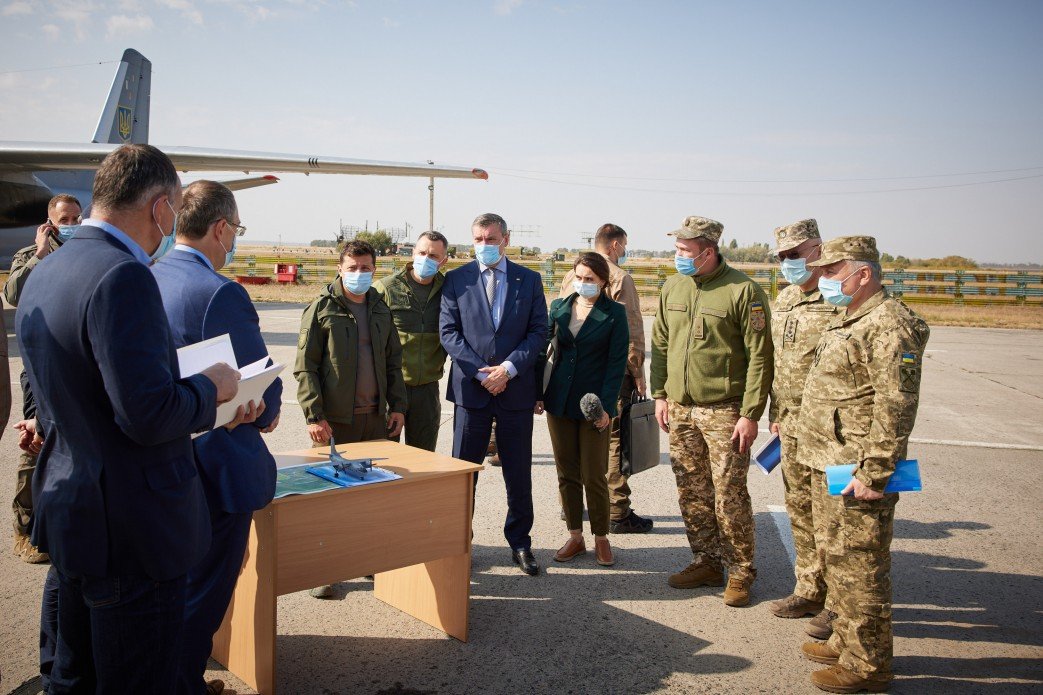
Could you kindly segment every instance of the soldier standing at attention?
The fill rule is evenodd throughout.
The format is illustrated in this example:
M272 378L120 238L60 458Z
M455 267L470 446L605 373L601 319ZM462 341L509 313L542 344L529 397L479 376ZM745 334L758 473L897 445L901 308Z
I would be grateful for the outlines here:
M930 330L924 321L882 287L878 251L873 236L850 236L824 242L820 258L807 265L823 269L818 285L826 301L847 309L836 317L823 336L807 379L799 420L798 456L815 469L812 474L814 518L824 518L826 533L825 577L830 608L837 613L828 643L808 642L801 648L807 659L832 666L812 673L811 682L822 690L841 693L886 691L892 679L892 644L890 554L897 494L883 493L897 462L905 457L918 406L922 359ZM855 476L840 496L828 496L824 473L826 465L855 463Z
M436 448L441 416L441 401L438 382L442 377L447 354L440 341L439 326L441 292L444 275L441 271L448 259L448 243L445 236L435 231L428 231L419 236L411 263L389 277L376 282L373 286L389 307L400 338L402 350L402 371L405 384L408 408L405 421L405 444L432 451Z
M717 221L691 215L675 233L677 274L665 281L653 327L651 346L651 392L656 401L656 417L662 430L670 433L670 456L679 492L679 502L693 556L692 564L668 578L674 588L694 588L702 585L721 586L724 568L728 570L728 584L723 597L727 606L743 606L749 604L749 590L756 573L754 566L754 527L751 502L746 483L751 445L757 437L757 422L764 411L772 380L773 365L768 302L763 290L745 274L728 266L717 248L724 227Z
M816 528L824 528L812 516L811 489L811 468L797 457L796 428L805 381L822 334L840 309L824 300L818 288L819 268L807 268L807 262L818 258L822 243L816 220L806 219L774 230L782 274L790 284L775 299L772 317L772 336L774 347L774 378L769 409L770 431L780 437L786 505L790 520L796 554L795 570L796 584L792 594L770 605L771 612L781 618L800 618L806 615L824 614L808 628L808 634L821 639L829 638L828 612L824 610L826 588L822 566L823 538L816 539Z

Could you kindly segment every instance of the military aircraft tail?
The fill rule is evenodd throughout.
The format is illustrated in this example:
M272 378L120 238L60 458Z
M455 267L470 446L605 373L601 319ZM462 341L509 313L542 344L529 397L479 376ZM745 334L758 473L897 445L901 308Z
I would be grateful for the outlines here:
M103 110L92 142L97 143L121 144L132 143L148 143L151 78L151 62L135 49L126 49L123 55Z

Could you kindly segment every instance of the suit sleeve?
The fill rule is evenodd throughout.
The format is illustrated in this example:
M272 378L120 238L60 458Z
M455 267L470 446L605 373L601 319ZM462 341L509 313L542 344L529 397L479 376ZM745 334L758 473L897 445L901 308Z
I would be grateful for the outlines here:
M555 334L555 321L553 317L553 312L562 302L561 297L553 301L551 305L551 311L548 312L547 325L547 336L544 342L543 348L538 355L535 363L533 376L535 380L537 397L537 401L543 401L545 396L544 387L544 375L549 357L549 349Z
M204 375L196 375L180 380L176 362L171 362L172 345L169 327L156 282L148 268L136 261L127 261L117 265L102 278L90 300L87 313L87 338L101 374L105 390L114 412L115 422L128 437L143 446L152 446L212 428L216 417L216 386Z
M389 312L388 317L388 325L390 329L385 349L387 396L389 412L405 414L408 410L408 398L402 370L402 351L399 333Z
M318 299L303 312L294 373L298 383L298 401L308 422L325 420L321 375L325 346L325 335L317 316Z
M868 370L874 393L872 420L868 436L860 442L863 456L854 476L876 492L883 492L899 460L906 455L909 437L914 425L919 399L920 373L928 332L924 324L921 331L911 331L900 329L889 331L875 341L868 362Z
M467 342L463 334L463 324L460 310L456 279L448 276L443 285L439 322L441 342L446 351L467 378L474 379L481 368L488 366L485 361L471 347Z
M613 418L618 415L617 408L623 378L627 371L628 356L630 344L630 338L625 309L615 313L612 330L609 341L607 367L600 396L603 408Z
M236 283L226 283L219 288L212 298L205 314L202 329L203 340L226 334L230 336L237 363L241 366L249 365L269 355L261 334L258 315L245 289ZM283 385L278 377L264 392L265 411L252 425L261 429L268 427L280 413Z
M506 357L505 361L511 362L520 374L534 369L538 355L546 348L548 329L547 321L548 317L547 306L542 284L539 279L539 275L533 272L529 279L533 286L532 298L529 310L528 327L526 336L518 346Z
M767 298L758 285L750 284L740 295L738 310L747 364L745 390L740 408L740 415L755 421L759 420L765 410L774 374L773 349L770 326L771 317Z

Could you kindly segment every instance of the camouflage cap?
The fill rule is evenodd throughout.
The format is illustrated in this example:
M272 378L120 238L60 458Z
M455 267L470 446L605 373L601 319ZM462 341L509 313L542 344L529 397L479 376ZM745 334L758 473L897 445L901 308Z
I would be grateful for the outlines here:
M775 252L783 252L791 249L810 239L821 239L816 219L806 219L788 225L776 228L774 232L777 247Z
M807 266L814 267L826 266L844 260L866 261L879 262L880 258L875 238L870 236L847 236L828 240L821 245L821 257L815 261L807 263Z
M668 235L676 236L679 239L693 239L702 237L706 238L715 243L719 242L721 236L723 232L723 224L714 220L708 218L697 216L688 216L682 223L681 228L668 233Z

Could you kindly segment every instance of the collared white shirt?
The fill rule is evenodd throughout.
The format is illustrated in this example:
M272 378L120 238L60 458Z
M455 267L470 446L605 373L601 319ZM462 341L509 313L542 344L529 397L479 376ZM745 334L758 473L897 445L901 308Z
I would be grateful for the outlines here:
M502 319L506 300L507 282L507 261L506 256L502 256L495 265L487 266L478 260L480 278L484 291L487 281L486 271L491 269L496 275L496 286L491 310L494 329L498 329ZM510 361L506 360L500 364L507 370L511 379L517 375L517 369ZM484 381L486 374L480 372L476 375L479 381Z
M202 252L195 248L185 244L175 244L174 249L186 252L193 254L199 258L213 271L215 270L211 262Z

